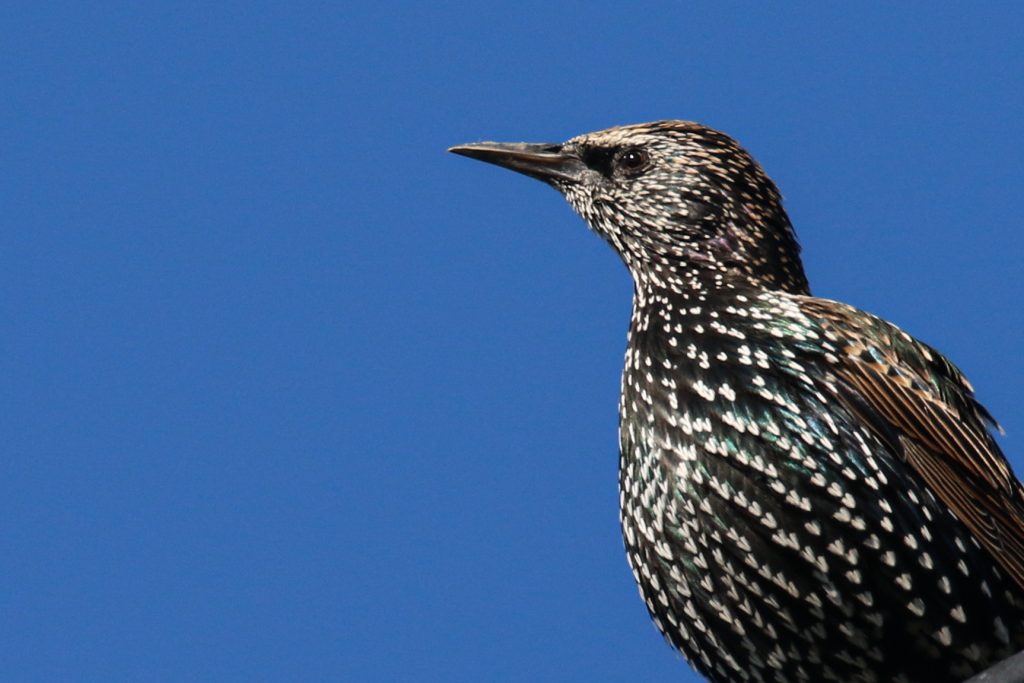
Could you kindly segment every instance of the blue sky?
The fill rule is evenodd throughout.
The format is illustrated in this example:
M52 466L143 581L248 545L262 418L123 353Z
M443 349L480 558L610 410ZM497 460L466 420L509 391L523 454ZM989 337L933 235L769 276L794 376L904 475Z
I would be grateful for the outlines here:
M549 187L445 152L451 144L483 139L554 141L612 125L664 118L698 119L740 139L779 183L800 236L813 289L892 319L953 357L1007 430L1004 447L1020 473L1024 448L1020 194L1024 183L1024 12L1014 5L827 8L817 3L771 8L740 4L519 3L481 8L454 4L226 3L11 3L3 9L0 274L0 433L6 446L0 477L0 679L7 681L696 681L650 625L625 563L617 523L616 401L631 291L626 270Z

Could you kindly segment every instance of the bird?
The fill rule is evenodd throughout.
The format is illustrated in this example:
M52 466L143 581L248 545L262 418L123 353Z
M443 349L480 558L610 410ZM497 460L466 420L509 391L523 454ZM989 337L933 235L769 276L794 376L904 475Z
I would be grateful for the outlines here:
M728 135L692 121L666 120L585 133L562 143L469 143L448 151L526 174L557 189L592 230L614 248L633 278L633 297L619 403L619 517L627 559L650 617L663 636L699 674L716 683L825 681L902 683L959 681L1024 648L1024 491L992 434L999 428L961 371L940 352L887 321L850 305L811 295L796 235L776 185L747 151Z

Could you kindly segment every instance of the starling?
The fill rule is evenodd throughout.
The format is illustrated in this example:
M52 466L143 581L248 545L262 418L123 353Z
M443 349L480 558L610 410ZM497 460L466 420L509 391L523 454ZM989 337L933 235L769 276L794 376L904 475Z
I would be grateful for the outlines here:
M634 280L634 294L620 398L620 520L628 560L651 617L668 642L710 681L940 682L961 680L1024 647L1024 491L988 429L996 425L961 372L944 356L887 321L839 302L810 296L797 241L776 187L750 155L728 136L690 121L661 121L587 133L562 144L480 143L454 147L450 151L515 170L552 185L623 260Z

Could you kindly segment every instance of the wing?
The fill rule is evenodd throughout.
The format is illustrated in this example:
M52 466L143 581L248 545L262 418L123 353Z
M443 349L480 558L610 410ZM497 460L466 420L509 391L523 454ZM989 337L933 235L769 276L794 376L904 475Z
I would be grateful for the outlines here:
M816 321L837 351L829 356L838 380L838 397L897 452L901 453L933 493L964 523L1020 587L1024 588L1024 491L987 427L998 426L974 397L972 386L954 365L936 351L883 320L837 302L807 297L799 301L802 312Z

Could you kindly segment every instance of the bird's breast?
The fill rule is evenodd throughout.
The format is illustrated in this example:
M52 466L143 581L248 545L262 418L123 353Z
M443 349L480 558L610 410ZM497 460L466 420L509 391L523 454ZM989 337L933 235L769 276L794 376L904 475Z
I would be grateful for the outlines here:
M620 400L620 515L627 555L652 618L666 637L703 671L739 671L732 665L753 652L796 678L799 671L832 671L837 680L888 680L880 672L925 670L949 642L961 643L968 659L1010 645L1002 634L1018 608L984 594L1003 583L962 524L946 510L888 446L835 398L836 381L818 331L781 297L760 299L705 301L686 305L650 297L632 319ZM989 631L970 630L967 604ZM784 635L802 644L798 651L779 649ZM899 636L902 644L889 646L885 662L880 644Z

